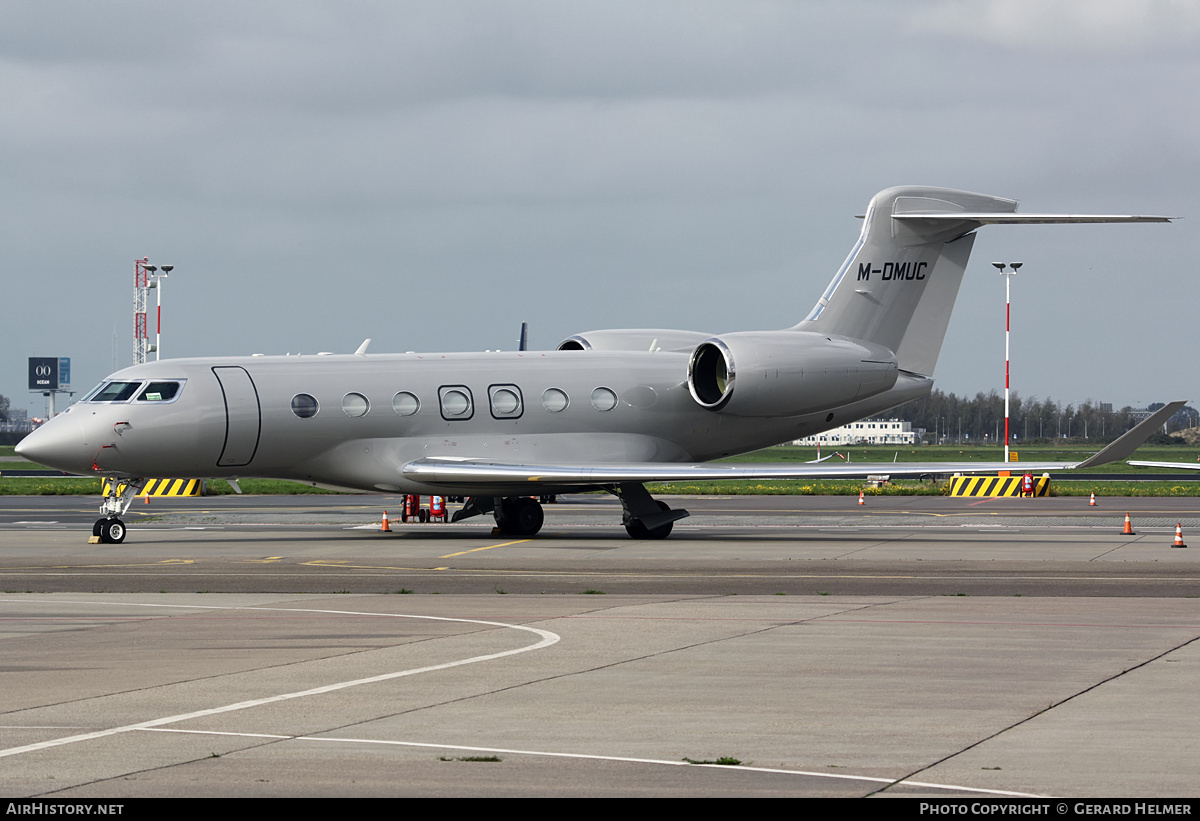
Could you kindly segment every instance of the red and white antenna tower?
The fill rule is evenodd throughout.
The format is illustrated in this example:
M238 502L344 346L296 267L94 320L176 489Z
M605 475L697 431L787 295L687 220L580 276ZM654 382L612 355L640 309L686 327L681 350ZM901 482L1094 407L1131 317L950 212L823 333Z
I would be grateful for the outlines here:
M149 350L146 309L148 285L150 272L158 270L154 266L150 266L148 257L135 261L134 316L134 333L133 364L143 364L146 360Z

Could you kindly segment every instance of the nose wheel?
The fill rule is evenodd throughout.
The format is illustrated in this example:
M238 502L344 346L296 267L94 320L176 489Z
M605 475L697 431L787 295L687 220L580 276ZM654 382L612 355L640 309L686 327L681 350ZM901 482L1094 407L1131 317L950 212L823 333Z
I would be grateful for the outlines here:
M118 544L122 543L127 533L126 525L119 517L127 512L136 495L146 483L145 478L132 478L106 477L104 484L105 494L100 509L102 517L95 522L90 543Z
M119 518L106 518L97 520L93 527L93 536L98 538L101 543L110 544L118 544L123 542L127 531L125 524Z

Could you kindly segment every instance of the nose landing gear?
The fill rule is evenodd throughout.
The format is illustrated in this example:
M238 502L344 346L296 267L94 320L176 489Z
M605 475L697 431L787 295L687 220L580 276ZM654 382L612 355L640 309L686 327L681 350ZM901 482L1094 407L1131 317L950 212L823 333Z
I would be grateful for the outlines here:
M116 477L107 477L104 482L105 495L100 510L102 517L95 522L89 543L119 544L123 542L127 532L126 524L119 518L127 512L137 494L145 484L145 478L133 478L120 480Z

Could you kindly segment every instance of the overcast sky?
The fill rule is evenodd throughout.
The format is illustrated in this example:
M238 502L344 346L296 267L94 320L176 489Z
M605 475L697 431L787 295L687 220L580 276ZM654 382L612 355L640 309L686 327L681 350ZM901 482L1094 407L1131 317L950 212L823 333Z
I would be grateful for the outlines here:
M1171 225L984 227L980 232L937 371L937 387L960 394L1003 389L1004 288L991 260L1025 262L1013 285L1012 385L1021 395L1132 404L1200 397L1194 350L1200 218L1200 4L1195 0L951 0L784 2L772 0L451 0L223 2L5 0L0 7L0 248L4 309L0 393L41 416L45 400L26 391L28 356L69 356L80 392L132 360L134 259L177 266L164 288L163 357L349 351L371 336L371 351L512 349L522 320L530 322L531 347L550 348L572 333L607 327L673 327L715 332L788 327L808 312L856 239L869 197L893 184L941 185L1019 199L1024 212L1163 214L1188 218Z

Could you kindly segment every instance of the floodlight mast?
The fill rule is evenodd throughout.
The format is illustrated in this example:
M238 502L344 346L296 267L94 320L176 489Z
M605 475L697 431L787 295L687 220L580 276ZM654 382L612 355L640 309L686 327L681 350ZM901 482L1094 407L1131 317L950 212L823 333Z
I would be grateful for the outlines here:
M170 265L164 265L160 267L161 273L154 277L154 281L151 287L156 287L156 332L155 355L156 362L161 356L161 331L162 281L168 277L174 266Z
M148 256L135 261L134 328L134 343L133 358L134 364L142 364L146 362L148 353L154 351L156 361L161 357L161 304L162 280L166 278L173 269L174 265L164 265L160 267L149 264ZM147 318L147 292L150 288L156 290L156 327L155 342L152 346L149 342Z

